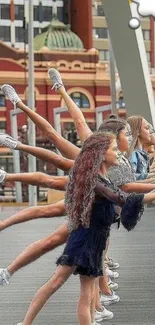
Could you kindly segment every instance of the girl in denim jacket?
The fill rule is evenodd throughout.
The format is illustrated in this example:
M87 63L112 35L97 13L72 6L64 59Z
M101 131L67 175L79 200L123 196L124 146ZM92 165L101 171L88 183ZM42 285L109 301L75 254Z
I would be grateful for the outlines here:
M127 119L127 120L130 125L132 133L132 137L133 137L129 153L129 159L131 164L137 180L143 180L149 177L149 170L150 162L148 153L143 149L144 144L148 143L150 140L150 134L148 122L142 117L140 116L132 116Z

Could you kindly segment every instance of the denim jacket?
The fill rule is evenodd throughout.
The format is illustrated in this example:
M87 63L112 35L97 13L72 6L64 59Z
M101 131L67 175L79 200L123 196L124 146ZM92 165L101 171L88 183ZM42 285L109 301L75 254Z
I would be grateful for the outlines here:
M135 174L136 178L136 180L142 180L147 178L147 175L149 171L150 162L149 160L149 156L145 150L141 149L135 149L132 154L130 158L130 162L133 168L133 170Z

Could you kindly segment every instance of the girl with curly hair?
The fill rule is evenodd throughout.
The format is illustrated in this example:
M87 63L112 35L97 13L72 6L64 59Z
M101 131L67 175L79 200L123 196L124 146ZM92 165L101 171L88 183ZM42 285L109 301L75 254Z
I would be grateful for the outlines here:
M72 273L80 275L81 291L78 306L78 317L80 325L91 325L91 317L90 308L93 295L95 278L103 274L102 265L102 255L115 213L114 204L118 204L122 207L121 218L122 222L126 229L130 230L134 228L138 221L143 211L143 203L148 203L155 198L155 193L145 194L136 194L124 195L123 192L114 190L113 185L107 177L107 172L110 166L118 164L117 157L117 146L116 141L113 135L97 133L88 138L85 142L81 151L75 162L74 166L70 175L70 179L66 194L66 208L70 219L75 227L70 236L62 254L57 261L58 268L52 278L39 289L31 303L22 324L25 325L31 325L33 321L48 299L67 280Z

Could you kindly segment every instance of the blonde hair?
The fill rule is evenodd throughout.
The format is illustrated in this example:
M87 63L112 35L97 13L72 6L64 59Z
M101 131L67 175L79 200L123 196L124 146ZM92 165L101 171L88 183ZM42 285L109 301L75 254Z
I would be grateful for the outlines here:
M127 121L130 126L132 134L132 140L129 151L128 152L128 156L130 156L137 146L138 140L138 138L140 134L142 125L143 117L141 116L132 116L128 118Z

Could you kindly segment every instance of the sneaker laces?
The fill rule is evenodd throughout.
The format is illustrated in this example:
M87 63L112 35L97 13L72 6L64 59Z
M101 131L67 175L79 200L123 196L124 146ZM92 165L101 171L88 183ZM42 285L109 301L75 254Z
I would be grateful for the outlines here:
M50 78L53 84L53 87L51 88L52 90L55 89L57 91L60 87L64 87L61 77L61 76L57 70L53 68L51 70L50 68L48 72L50 77Z
M53 89L57 91L59 88L63 86L64 85L57 82L56 81L51 89L52 91Z

